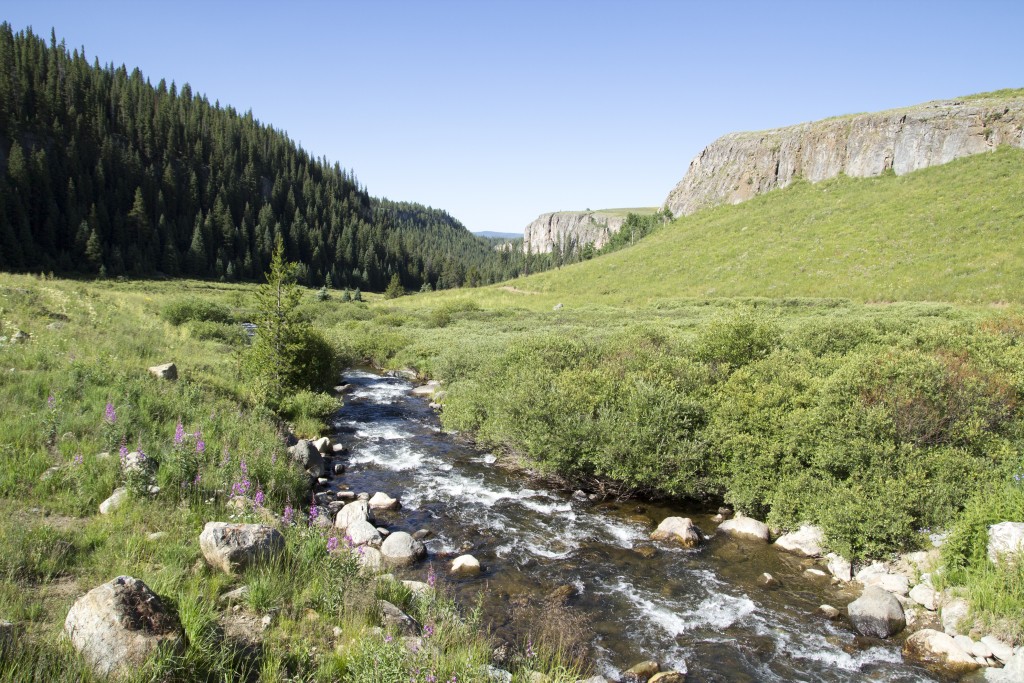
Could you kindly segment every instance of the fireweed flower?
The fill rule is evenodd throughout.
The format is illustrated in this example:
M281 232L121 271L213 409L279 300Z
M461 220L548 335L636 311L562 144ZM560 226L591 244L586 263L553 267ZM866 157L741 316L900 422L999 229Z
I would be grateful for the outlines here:
M119 450L119 455L122 466L125 466L127 462L127 457L129 453L126 443L125 439L122 439L121 444Z
M175 446L180 446L184 440L185 436L185 433L182 422L179 420L176 426L173 442Z
M196 453L203 453L205 450L205 443L202 438L201 431L197 430L194 435L196 439Z
M258 507L262 507L264 503L265 497L262 489L258 489L254 497L254 504Z
M327 544L327 549L328 553L335 551L338 547L338 541L337 537L333 536L328 539Z
M432 565L431 565L428 570L427 582L428 586L432 588L435 586L437 578L436 574Z
M309 511L309 524L312 525L319 516L319 509L316 505L312 505Z
M74 457L73 461L76 466L82 465L84 460L83 456L80 452L74 456Z
M294 508L289 504L291 503L286 503L283 513L282 518L282 522L286 525L291 525L293 521L294 517Z
M115 424L117 418L115 409L112 403L108 401L105 408L104 419L107 424L111 425Z
M424 637L428 638L433 636L435 632L434 626L428 623L424 628Z
M47 399L47 405L50 410L56 410L56 399L55 395L51 392Z

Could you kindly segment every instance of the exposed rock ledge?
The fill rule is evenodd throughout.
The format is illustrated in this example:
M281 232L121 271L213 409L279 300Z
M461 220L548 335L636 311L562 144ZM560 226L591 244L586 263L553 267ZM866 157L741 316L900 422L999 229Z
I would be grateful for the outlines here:
M593 244L595 249L601 249L609 240L611 235L620 229L626 218L626 214L620 215L589 210L576 212L556 212L542 214L524 229L524 253L550 253L557 244L562 250L579 245Z
M727 134L710 144L692 161L685 176L668 195L666 204L675 216L691 214L703 208L726 203L738 203L777 188L787 187L798 176L814 183L843 174L853 177L875 177L891 169L897 175L948 162L958 158L992 150L1001 145L1024 147L1024 94L1013 94L1007 97L978 97L961 100L937 101L902 109L840 117L773 130Z

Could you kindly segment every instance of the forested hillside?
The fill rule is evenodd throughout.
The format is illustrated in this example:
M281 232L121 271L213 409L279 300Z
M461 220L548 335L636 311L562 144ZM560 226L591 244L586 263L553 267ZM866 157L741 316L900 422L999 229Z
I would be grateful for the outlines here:
M165 275L234 280L258 279L267 267L275 240L282 237L290 260L300 262L306 284L383 289L396 272L406 289L441 288L498 281L519 274L524 256L496 252L447 213L422 206L372 198L349 170L310 155L278 130L232 108L163 79L154 87L138 69L90 64L83 49L70 51L51 34L49 44L29 30L16 33L8 23L0 24L0 270L139 276Z

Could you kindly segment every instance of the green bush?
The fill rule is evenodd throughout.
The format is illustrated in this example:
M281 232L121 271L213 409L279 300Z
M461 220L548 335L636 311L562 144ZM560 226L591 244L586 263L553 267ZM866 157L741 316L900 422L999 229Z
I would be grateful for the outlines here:
M222 323L232 322L233 318L230 309L220 304L199 298L175 300L164 306L160 313L161 317L168 322L176 326L191 321L204 321Z

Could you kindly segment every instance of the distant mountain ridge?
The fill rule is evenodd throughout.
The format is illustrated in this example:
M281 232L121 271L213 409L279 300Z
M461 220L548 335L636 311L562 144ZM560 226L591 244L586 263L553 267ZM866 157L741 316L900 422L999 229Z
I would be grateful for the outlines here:
M735 204L777 188L786 187L799 177L814 183L843 174L852 177L871 177L890 172L900 175L978 153L990 152L1002 145L1024 147L1024 89L999 91L874 113L843 116L771 130L727 134L710 144L692 161L685 176L668 195L665 203L675 215L688 215L705 208L721 204Z

